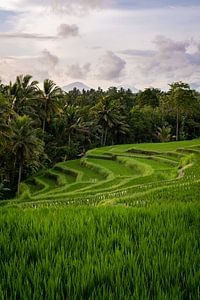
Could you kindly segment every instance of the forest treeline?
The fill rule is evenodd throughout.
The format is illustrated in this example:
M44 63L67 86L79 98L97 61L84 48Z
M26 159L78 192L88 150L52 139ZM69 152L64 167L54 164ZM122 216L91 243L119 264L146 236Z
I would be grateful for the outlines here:
M169 90L164 92L156 88L149 88L136 93L120 88L112 87L105 91L100 88L96 90L80 91L76 89L66 93L52 81L48 79L44 80L42 88L39 87L39 83L33 80L30 75L19 75L14 82L7 85L0 83L0 198L4 199L12 196L19 191L20 182L38 171L52 166L57 162L75 158L83 155L86 150L100 146L129 143L151 142L192 139L200 136L200 94L196 91L191 89L187 83L175 82L169 85Z

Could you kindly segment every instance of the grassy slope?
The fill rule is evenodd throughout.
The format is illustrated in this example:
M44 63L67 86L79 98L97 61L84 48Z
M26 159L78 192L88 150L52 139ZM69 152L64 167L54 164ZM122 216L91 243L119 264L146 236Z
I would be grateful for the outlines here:
M191 189L195 181L198 187L198 181L200 178L200 140L176 142L169 143L155 144L120 145L101 148L88 151L85 157L80 160L70 161L58 164L52 169L32 179L31 185L29 180L22 184L22 192L21 197L7 203L11 205L20 205L26 207L39 207L56 205L94 205L117 204L122 203L129 205L137 204L137 206L149 205L153 202L158 200L156 193L160 193L161 188L163 192L163 197L169 193L176 194L178 189L182 187L183 192L186 182ZM182 161L182 170L180 167L180 161ZM191 153L194 155L191 160ZM6 204L5 201L0 204Z
M199 150L200 140L175 143L113 146L89 151L85 159L59 164L52 170L30 180L23 186L24 191L19 199L12 200L0 209L0 299L192 299L199 299L200 281L200 241L199 237L200 227L200 159ZM190 158L190 149L196 154ZM142 149L145 154L134 150ZM153 154L148 151L160 152ZM93 205L102 207L87 207Z

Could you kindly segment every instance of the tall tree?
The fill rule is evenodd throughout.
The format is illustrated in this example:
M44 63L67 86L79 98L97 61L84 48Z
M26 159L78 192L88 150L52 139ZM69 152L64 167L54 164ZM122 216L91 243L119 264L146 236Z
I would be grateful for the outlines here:
M37 85L39 81L32 81L32 76L30 75L21 75L16 77L16 81L12 84L10 81L10 84L5 87L5 94L8 98L12 104L12 109L19 115L25 115L34 116L35 114L36 99L37 99L39 89Z
M169 106L171 106L172 110L175 112L176 116L176 140L178 141L179 139L180 121L182 114L191 112L194 108L195 108L197 99L194 95L193 91L191 90L189 85L180 81L181 82L175 82L171 84L170 85L170 89L168 95Z
M143 91L138 92L138 93L135 100L136 104L140 106L141 107L146 106L150 106L154 108L158 106L159 106L159 98L161 94L162 94L160 90L155 88L148 88Z
M112 102L109 96L105 96L92 108L92 112L94 116L98 121L98 124L101 126L102 130L101 142L101 146L105 146L106 145L109 131L114 127L114 125L120 122L120 110L117 104Z
M41 154L43 151L43 143L38 137L38 129L34 129L33 125L33 121L27 116L18 116L15 121L12 122L12 134L11 149L15 156L15 166L18 166L18 176L17 193L19 196L20 188L20 184L22 175L23 167L26 161L34 159L38 159Z
M43 85L43 90L40 91L41 96L40 94L42 104L42 108L43 122L42 127L43 133L44 133L46 125L46 122L49 122L54 114L60 114L58 113L62 111L61 110L59 106L59 99L62 95L62 91L61 88L56 85L52 80L46 79L45 78Z
M62 142L67 142L68 147L71 147L72 138L73 137L75 141L77 139L77 135L81 134L85 135L89 135L90 133L89 129L85 122L83 122L81 117L79 113L79 108L76 106L70 105L64 107L62 115L58 118L54 119L54 123L53 121L55 131L57 132L57 136L59 135L60 139L62 139Z

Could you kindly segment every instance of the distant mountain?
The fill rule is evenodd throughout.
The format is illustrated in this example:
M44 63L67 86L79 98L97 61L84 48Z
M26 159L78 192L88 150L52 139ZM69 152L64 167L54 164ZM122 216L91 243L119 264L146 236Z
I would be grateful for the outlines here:
M74 82L72 83L62 87L63 90L67 92L68 92L74 89L75 88L81 91L84 89L85 90L90 90L91 88L83 83L81 82Z

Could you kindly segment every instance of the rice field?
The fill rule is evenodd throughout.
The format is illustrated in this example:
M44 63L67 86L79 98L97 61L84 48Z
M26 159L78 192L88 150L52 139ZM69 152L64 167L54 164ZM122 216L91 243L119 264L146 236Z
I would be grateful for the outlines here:
M109 205L144 206L148 207L154 203L181 201L187 201L185 195L188 194L188 202L195 194L195 201L199 200L199 195L198 191L200 176L200 139L191 141L149 144L124 145L105 147L88 151L82 159L63 162L55 165L53 169L44 171L34 177L29 179L21 184L21 193L20 197L9 201L1 201L0 205L28 207L76 206L89 205L95 206Z
M120 145L90 150L82 159L57 164L53 169L45 171L21 184L21 196L12 200L0 201L0 299L185 299L200 299L200 159L200 140L155 144Z

